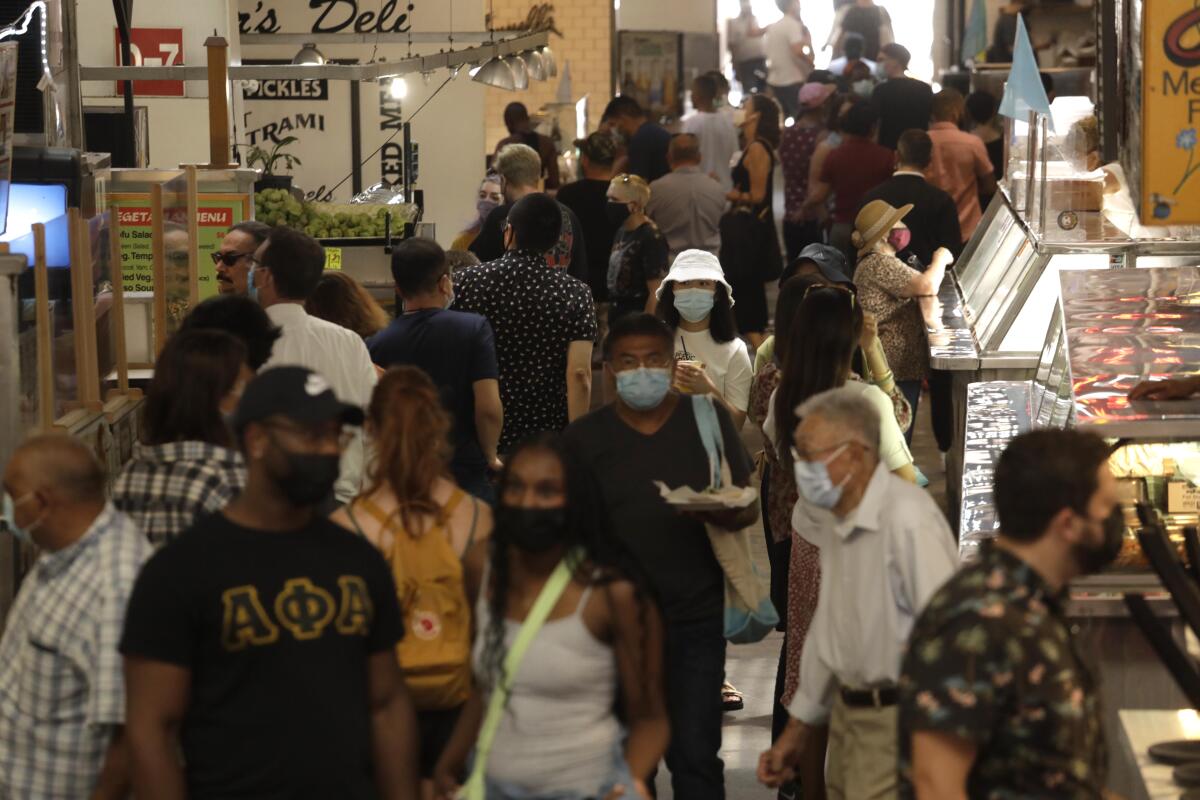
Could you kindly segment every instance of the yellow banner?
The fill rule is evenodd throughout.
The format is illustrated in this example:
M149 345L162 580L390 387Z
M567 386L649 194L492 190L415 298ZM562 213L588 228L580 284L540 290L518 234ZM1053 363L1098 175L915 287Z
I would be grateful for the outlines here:
M1193 0L1146 0L1144 8L1144 58L1142 128L1142 167L1140 213L1142 224L1152 225L1200 223L1200 144L1197 139L1200 128L1200 9Z

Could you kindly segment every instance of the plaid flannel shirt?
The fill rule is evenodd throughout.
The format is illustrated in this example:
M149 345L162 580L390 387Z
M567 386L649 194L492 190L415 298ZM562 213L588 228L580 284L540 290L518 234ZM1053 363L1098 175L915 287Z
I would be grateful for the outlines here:
M116 481L113 490L113 505L133 518L152 543L159 545L177 536L189 527L200 514L222 510L244 487L247 478L244 462L239 452L201 441L185 441L152 446L136 445L133 457Z
M0 797L63 800L88 797L96 783L114 727L124 724L125 700L121 658L118 649L128 598L138 571L153 550L131 519L108 505L81 539L61 551L42 554L21 586L0 641Z

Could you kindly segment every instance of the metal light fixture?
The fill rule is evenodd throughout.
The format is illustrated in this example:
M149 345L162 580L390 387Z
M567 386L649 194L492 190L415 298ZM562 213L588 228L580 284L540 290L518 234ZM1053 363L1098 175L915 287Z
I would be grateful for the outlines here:
M528 88L529 84L529 78L528 69L525 61L520 55L514 54L510 54L504 58L504 63L509 66L513 76L514 86L514 90L524 90Z
M326 63L326 58L317 48L315 43L305 43L296 55L292 60L292 64L297 65L322 65Z
M546 70L545 61L542 55L536 50L532 50L522 54L524 59L527 63L529 77L539 81L544 81L548 78Z
M541 56L546 68L546 74L547 78L553 78L558 76L558 71L554 54L548 45L544 45L536 50Z
M516 88L515 79L512 68L506 61L496 57L494 57L473 71L472 80L486 85L511 91Z

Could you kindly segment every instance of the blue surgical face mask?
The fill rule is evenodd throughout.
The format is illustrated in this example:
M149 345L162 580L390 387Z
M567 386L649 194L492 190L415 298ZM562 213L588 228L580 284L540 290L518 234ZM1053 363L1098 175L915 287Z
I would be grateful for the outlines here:
M15 518L15 507L29 498L32 495L27 495L16 502L6 491L3 496L2 519L6 528L11 535L19 541L25 543L32 543L31 530L37 523L30 528L23 528L17 525Z
M812 505L828 510L834 508L841 498L844 487L849 478L849 473L840 484L834 485L830 476L827 465L840 455L848 445L843 444L824 460L815 462L796 459L793 452L793 464L796 486L801 496Z
M660 405L670 389L670 370L666 368L640 368L616 373L616 382L617 392L622 401L631 408L638 411L654 409Z
M692 323L699 323L708 317L713 309L715 294L713 290L701 289L675 289L673 305L685 321Z

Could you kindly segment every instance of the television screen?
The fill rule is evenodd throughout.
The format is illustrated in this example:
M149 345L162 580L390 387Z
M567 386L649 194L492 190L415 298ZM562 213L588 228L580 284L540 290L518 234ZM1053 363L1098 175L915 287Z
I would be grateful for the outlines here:
M0 242L10 243L11 252L25 254L32 266L34 255L31 240L28 236L34 223L46 223L63 217L67 210L67 186L60 184L38 184L12 183L10 189L6 230L0 237ZM64 219L60 219L58 224L48 225L46 230L47 264L51 267L67 267L70 262L68 228Z

